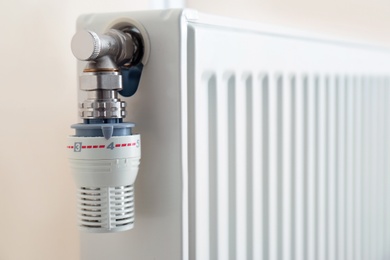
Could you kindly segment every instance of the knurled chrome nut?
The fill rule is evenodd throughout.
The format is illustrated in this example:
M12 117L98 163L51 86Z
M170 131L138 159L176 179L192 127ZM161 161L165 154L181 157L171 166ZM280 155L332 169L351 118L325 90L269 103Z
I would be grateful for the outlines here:
M89 101L87 100L81 103L79 113L81 118L86 119L102 119L119 118L123 118L126 116L126 112L125 107L126 107L126 103L122 101Z
M86 119L106 119L121 118L125 118L126 116L126 111L123 110L119 111L118 110L114 111L99 111L95 110L93 111L80 111L79 114L81 118Z
M121 75L109 74L98 74L96 75L81 75L79 78L79 85L81 90L87 90L85 91L101 89L104 90L121 90L122 88L122 77Z

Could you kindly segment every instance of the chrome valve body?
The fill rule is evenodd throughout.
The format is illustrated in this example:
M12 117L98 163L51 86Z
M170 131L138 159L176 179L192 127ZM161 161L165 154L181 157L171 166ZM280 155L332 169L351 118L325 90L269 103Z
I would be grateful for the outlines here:
M125 109L126 103L118 98L118 91L122 90L122 77L117 64L123 64L131 60L136 49L133 42L131 34L115 29L111 29L106 33L101 35L91 31L81 31L75 34L72 40L72 52L77 59L88 62L79 78L80 89L87 92L88 98L79 105L79 114L82 119L123 119L126 115Z

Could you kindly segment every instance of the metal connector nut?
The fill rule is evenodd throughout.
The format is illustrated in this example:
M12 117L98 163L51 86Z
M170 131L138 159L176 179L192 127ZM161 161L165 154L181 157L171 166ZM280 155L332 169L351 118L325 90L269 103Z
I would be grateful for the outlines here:
M120 74L116 73L111 74L105 73L103 74L84 74L79 77L79 84L81 90L89 91L92 90L121 90L122 88L122 77Z

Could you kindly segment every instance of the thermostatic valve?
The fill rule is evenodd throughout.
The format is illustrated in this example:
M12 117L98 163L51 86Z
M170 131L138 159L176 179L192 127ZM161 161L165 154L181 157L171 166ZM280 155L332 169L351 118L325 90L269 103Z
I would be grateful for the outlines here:
M135 218L134 201L134 184L138 171L141 155L141 142L140 135L131 133L135 124L122 122L126 115L126 103L120 100L118 92L122 90L122 76L121 67L125 64L129 64L130 68L136 51L142 50L137 44L139 40L134 41L130 31L123 31L112 29L103 34L90 31L79 31L72 39L72 50L76 58L87 63L79 79L79 89L86 94L86 99L79 104L79 114L84 122L70 126L75 130L75 134L69 137L67 148L70 162L77 188L77 193L79 224L80 229L89 232L115 232L127 230L133 227ZM136 53L137 58L140 53Z

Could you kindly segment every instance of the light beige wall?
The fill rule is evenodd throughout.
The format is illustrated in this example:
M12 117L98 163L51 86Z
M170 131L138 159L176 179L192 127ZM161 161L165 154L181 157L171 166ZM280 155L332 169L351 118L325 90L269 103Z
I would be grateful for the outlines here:
M90 0L86 1L76 0L17 0L0 2L0 152L0 260L68 260L79 259L79 234L76 226L75 195L73 180L67 163L65 150L66 138L71 132L69 126L77 121L76 78L76 62L70 50L70 41L75 30L75 22L78 15L88 12L109 12L125 10L148 9L148 0L135 1L109 0Z
M350 39L361 39L371 43L390 46L390 0L325 0L321 1L305 0L187 0L188 7L196 9L200 11L222 15L257 21L305 29L306 30L315 31Z

